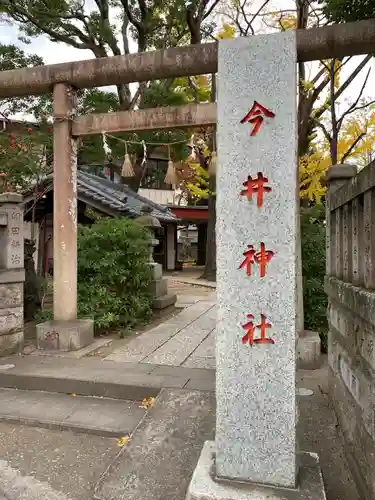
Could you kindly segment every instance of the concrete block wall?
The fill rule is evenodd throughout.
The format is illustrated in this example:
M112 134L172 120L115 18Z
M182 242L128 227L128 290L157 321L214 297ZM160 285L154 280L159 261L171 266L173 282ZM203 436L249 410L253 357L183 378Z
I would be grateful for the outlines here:
M367 500L375 500L375 201L375 165L370 165L357 174L355 167L347 165L332 166L328 175L327 218L327 268L325 286L329 301L328 309L329 333L328 351L329 367L329 391L345 440L348 460L359 488Z

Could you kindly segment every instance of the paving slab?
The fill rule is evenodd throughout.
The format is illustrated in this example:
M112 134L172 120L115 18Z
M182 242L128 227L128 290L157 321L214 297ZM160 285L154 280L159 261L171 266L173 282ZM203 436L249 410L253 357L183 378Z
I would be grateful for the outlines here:
M116 459L109 470L98 484L95 491L94 500L112 500L116 499L137 500L184 500L189 481L199 456L204 440L212 438L214 427L215 401L212 394L205 392L163 389L156 400L154 405L138 428L135 434Z
M190 356L183 364L182 366L189 368L215 369L216 367L216 361L215 357L208 357Z
M102 437L94 435L90 436L64 431L10 424L0 422L0 456L5 462L0 461L0 487L7 496L5 500L92 500L94 486L108 466L113 461L120 451L117 438ZM17 478L21 474L24 478L25 487L23 495L11 496L11 491L18 483Z
M200 316L186 327L182 329L167 342L157 349L150 355L142 360L143 363L149 363L171 365L178 366L183 364L206 340L215 327L216 321L216 315L215 306L205 310L205 313Z
M165 364L178 366L183 363L215 326L216 320L216 313L214 302L210 301L200 301L195 304L185 308L182 312L156 327L141 334L136 338L133 339L120 349L116 349L108 356L104 359L120 363L126 362L139 363Z
M215 349L216 331L214 328L210 333L208 337L203 341L191 355L193 357L197 356L198 357L215 357Z
M204 325L199 324L199 319L192 324L182 330L166 343L155 351L150 355L141 361L144 363L161 364L176 366L182 365L184 362L191 354L207 337L210 334L211 328L206 319Z
M50 428L64 429L91 434L120 437L129 434L133 431L144 416L146 410L140 407L139 402L133 401L116 400L48 393L44 392L15 390L11 389L0 389L0 421L4 422L21 423Z

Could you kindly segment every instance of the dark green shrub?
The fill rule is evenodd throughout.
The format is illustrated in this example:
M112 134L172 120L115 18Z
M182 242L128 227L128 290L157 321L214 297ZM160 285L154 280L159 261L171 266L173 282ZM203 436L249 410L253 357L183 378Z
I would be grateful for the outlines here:
M93 317L96 330L119 327L131 327L148 319L151 315L151 306L152 302L149 292L149 286L151 279L151 271L148 261L149 249L148 245L149 235L147 230L134 221L123 218L102 218L90 226L80 226L78 234L78 317Z
M326 256L325 229L325 208L322 204L315 207L301 208L301 231L302 253L303 284L304 292L304 313L305 329L317 331L320 333L322 340L322 348L326 351L327 339L327 330L328 330L326 313L327 303L327 299L324 289L324 283Z

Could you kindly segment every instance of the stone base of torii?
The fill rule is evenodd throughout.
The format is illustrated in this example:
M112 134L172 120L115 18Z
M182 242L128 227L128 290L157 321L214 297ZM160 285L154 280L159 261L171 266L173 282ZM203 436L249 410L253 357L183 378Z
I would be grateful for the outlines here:
M296 370L298 330L298 272L297 268L299 211L297 160L297 73L296 32L219 41L218 112L217 126L218 134L217 206L217 300L216 351L216 428L215 441L205 443L187 493L187 500L322 500L326 498L317 454L299 452L296 437L298 410L296 398Z

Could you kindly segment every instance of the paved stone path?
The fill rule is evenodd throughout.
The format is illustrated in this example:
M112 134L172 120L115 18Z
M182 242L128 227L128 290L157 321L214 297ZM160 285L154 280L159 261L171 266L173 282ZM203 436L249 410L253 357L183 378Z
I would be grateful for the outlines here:
M181 366L191 368L198 368L215 369L214 339L216 319L215 292L183 309L181 313L154 328L143 333L109 355L104 359L117 362L148 363L160 365Z

